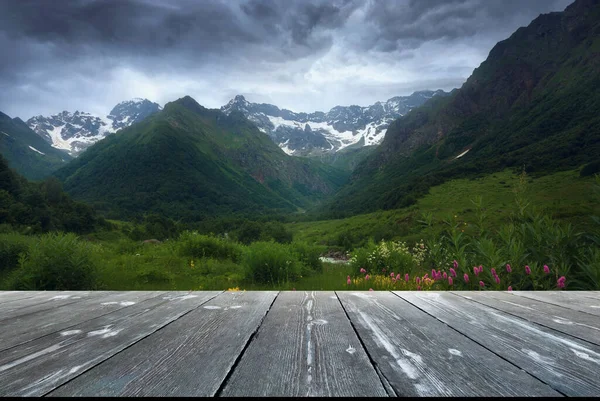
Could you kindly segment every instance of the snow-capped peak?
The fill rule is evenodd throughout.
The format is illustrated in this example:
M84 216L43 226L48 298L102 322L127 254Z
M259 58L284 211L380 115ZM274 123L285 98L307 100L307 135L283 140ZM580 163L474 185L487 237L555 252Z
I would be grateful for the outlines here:
M39 115L31 118L27 122L28 126L56 148L67 150L71 155L76 156L88 147L110 134L144 119L152 114L161 110L159 105L141 97L119 103L113 108L108 116L97 116L87 112L77 110L73 113L66 111L47 117Z
M428 90L416 92L409 96L399 96L391 98L384 102L379 101L370 106L363 107L355 105L333 107L329 112L297 113L268 104L260 104L248 102L242 95L237 95L225 105L221 107L221 111L228 114L235 110L243 113L247 118L255 123L259 130L269 135L274 142L285 152L292 155L311 155L325 153L333 153L345 148L352 147L377 145L383 140L389 124L397 118L405 114L413 108L419 106L434 95L447 93L441 90L433 91Z

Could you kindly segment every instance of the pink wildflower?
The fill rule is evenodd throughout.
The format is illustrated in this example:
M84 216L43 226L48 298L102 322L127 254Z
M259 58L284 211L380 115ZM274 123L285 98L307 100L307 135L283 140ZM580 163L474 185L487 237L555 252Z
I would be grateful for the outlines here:
M491 272L493 276L496 276L497 274L495 268L491 268Z
M360 271L360 273L366 273L366 270L363 268L361 268Z
M373 291L372 287L371 289L370 287L369 291Z
M543 268L545 274L549 274L550 272L550 270L548 266L546 265L544 265Z
M368 274L365 276L365 280L369 280L370 276Z
M483 271L483 267L481 264L479 267L479 271L482 272Z
M457 274L454 268L450 268L449 271L450 269L450 275L451 273L452 277L456 277L457 275Z
M529 266L527 264L525 267L525 271L527 275L530 275L531 274L531 270Z
M446 272L443 272L443 279L447 279L448 276Z
M347 281L347 285L350 285L351 284L351 280L349 276L348 275Z
M423 279L425 279L429 277L428 274L425 274L423 277Z
M409 274L408 273L404 275L406 276L404 278L406 283L407 282L409 281Z
M435 269L432 269L431 274L432 272L432 278L435 279L436 277L436 273Z
M507 290L510 291L512 291L512 286L509 286Z
M420 284L421 280L421 278L420 277L416 277L416 283L419 284Z
M475 275L477 276L479 273L479 268L475 266L476 267L473 267L474 276Z
M390 275L391 278L394 278L395 276L394 272L391 272Z
M382 270L382 273L386 273L386 269L384 267Z
M483 281L480 281L479 284L481 287L485 287L485 285Z
M506 267L506 271L509 273L511 273L512 270L510 264L507 264Z
M417 291L420 291L421 290L421 286L417 286Z
M448 277L448 283L451 287L453 285L453 281L452 277Z
M399 273L396 275L396 279L397 281L401 279L401 275ZM405 280L408 281L408 279Z
M464 277L464 280L467 284L469 281L469 277L467 273L465 273L463 277Z
M498 285L499 283L500 285L500 278L496 275L495 277L494 275L495 281Z
M565 286L565 280L566 280L565 276L561 276L557 281L557 287L560 288L564 288Z
M292 291L296 291L296 289L294 288L292 288Z
M454 259L453 264L454 269L457 269L458 267L458 262L455 260Z

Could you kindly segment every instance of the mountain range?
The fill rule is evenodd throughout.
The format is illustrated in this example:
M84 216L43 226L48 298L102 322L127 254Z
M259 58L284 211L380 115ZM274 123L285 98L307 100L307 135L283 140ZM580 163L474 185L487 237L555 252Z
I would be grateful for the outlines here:
M317 156L334 153L344 149L377 145L383 140L388 126L391 122L407 113L414 108L418 107L434 96L445 96L449 94L441 90L425 90L416 92L408 96L396 96L384 102L377 102L372 105L365 107L355 105L349 106L336 106L328 112L298 113L269 104L261 104L248 102L241 94L237 96L220 109L226 114L236 111L240 112L257 125L260 130L270 136L274 142L288 154L298 156Z
M155 212L167 217L197 220L209 216L235 213L258 214L265 212L300 212L337 191L347 178L347 174L317 161L287 155L239 111L226 114L217 109L206 109L187 96L165 105L164 109L129 127L94 144L78 157L54 174L64 183L64 189L76 199L88 202L109 216L130 217L142 212Z
M557 170L574 168L597 160L600 152L600 0L577 0L561 12L543 14L493 47L488 56L460 88L446 97L435 97L391 124L382 143L356 167L350 181L329 204L329 217L355 214L410 205L433 186L452 178L467 177L513 168L539 174Z
M334 153L342 149L376 145L383 139L389 123L434 96L448 94L441 90L434 91L426 90L416 92L409 96L400 96L394 97L383 103L379 102L367 107L353 106L336 106L328 112L297 113L269 104L250 103L240 94L220 109L225 115L237 110L253 122L289 155L304 156L317 156ZM141 121L145 118L161 110L161 106L146 99L136 99L122 102L115 106L108 116L103 117L80 111L70 112L66 111L47 117L39 115L27 120L28 126L55 148L65 150L72 156L76 157L94 143L119 130Z
M161 106L146 99L135 98L129 101L125 101L116 105L107 116L97 116L86 112L76 111L72 113L67 111L47 117L40 115L27 119L27 125L40 136L55 148L64 150L73 156L77 156L94 143L119 130L141 121L147 117L161 110Z
M90 203L106 215L122 218L153 212L174 218L194 220L222 214L300 213L320 205L320 217L332 218L411 205L431 187L450 179L488 174L510 168L540 175L597 161L600 149L600 0L577 0L563 11L543 14L496 45L461 87L450 92L424 91L367 107L336 107L328 112L296 113L267 104L251 103L239 95L220 109L206 109L188 96L166 104L164 108L143 99L116 107L105 120L80 112L30 119L28 124L0 113L0 150L11 167L36 180L53 172L73 198ZM354 167L352 175L332 166L336 164Z

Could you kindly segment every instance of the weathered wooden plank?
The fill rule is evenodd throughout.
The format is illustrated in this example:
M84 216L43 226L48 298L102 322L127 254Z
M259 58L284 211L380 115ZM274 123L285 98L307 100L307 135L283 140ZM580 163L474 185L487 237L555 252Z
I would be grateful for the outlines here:
M90 291L39 291L34 296L0 304L0 322L19 316L55 308L75 303L90 297L99 297L107 292L98 291L94 292Z
M594 299L600 299L600 291L568 291L568 293L572 295L588 297Z
M216 291L193 293L174 292L146 300L134 305L77 325L63 332L48 335L41 338L0 352L0 396L37 396L45 394L168 324L217 295Z
M396 294L465 335L564 394L571 396L586 396L600 394L600 347L553 330L450 293L418 292L396 292Z
M257 329L278 292L225 292L178 320L168 325L159 332L147 337L101 364L55 390L48 396L214 396L252 335Z
M282 292L273 305L254 339L245 352L220 395L228 396L388 396L386 391L350 323L334 292L321 291L317 292Z
M0 351L13 347L58 331L66 330L70 327L112 312L122 308L129 307L146 299L159 296L166 292L146 291L130 291L126 292L109 292L89 298L82 299L78 302L69 305L22 315L2 321L2 329L0 333Z
M525 297L575 310L595 315L600 317L600 299L594 299L578 295L572 294L566 291L514 291L510 294Z
M28 298L32 297L38 293L35 291L0 291L0 304L6 302L15 300Z
M522 318L527 320L573 336L595 344L600 345L600 317L550 304L545 302L535 300L524 297L516 297L506 292L494 291L458 291L453 293Z
M339 297L372 359L399 396L525 396L540 395L557 396L561 395L542 382L528 375L524 375L522 371L491 352L400 298L389 292L337 292Z

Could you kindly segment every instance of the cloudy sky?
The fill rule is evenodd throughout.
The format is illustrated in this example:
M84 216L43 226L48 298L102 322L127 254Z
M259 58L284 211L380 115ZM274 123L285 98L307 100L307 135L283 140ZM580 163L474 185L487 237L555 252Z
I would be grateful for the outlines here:
M237 94L244 94L249 101L270 103L296 111L326 111L336 105L366 105L398 95L406 95L416 90L460 87L473 70L484 60L495 43L506 38L520 26L525 26L541 13L563 10L572 0L171 0L0 0L0 112L26 119L39 114L48 115L64 110L106 114L117 102L135 97L144 97L161 104L189 94L205 107L220 107Z

